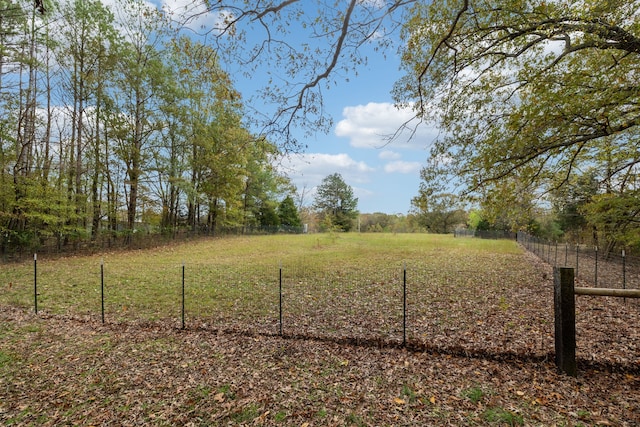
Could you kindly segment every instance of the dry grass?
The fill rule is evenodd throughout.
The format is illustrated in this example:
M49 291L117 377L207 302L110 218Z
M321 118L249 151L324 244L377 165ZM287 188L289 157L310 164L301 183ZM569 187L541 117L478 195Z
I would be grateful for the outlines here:
M396 283L404 266L422 276L424 271L456 274L465 269L477 277L494 268L481 260L496 252L511 256L521 253L514 243L451 238L447 236L326 234L322 235L271 236L243 238L212 239L142 251L108 253L97 256L63 258L54 260L37 259L38 309L51 313L67 313L99 315L101 308L101 263L104 269L105 311L110 320L175 318L181 315L182 269L184 264L186 310L190 318L229 317L227 312L243 312L252 315L274 315L274 305L278 303L279 269L283 271L285 293L292 297L316 289L319 293L311 297L318 299L337 290L347 290L364 282L378 282L393 279ZM20 264L6 264L0 269L0 285L6 290L0 296L0 303L28 308L34 306L34 266L32 261ZM289 299L293 307L297 302Z
M640 425L638 306L611 299L578 299L578 380L557 375L553 366L553 325L552 288L550 268L522 251L514 242L453 238L448 236L331 234L215 239L145 251L38 261L39 316L33 316L33 263L3 265L0 281L0 421L10 425L248 425L588 425ZM406 265L408 349L397 348L403 333L403 274ZM187 331L180 331L182 264L185 263ZM106 325L100 323L100 263L105 269ZM279 270L283 271L283 338L278 337Z

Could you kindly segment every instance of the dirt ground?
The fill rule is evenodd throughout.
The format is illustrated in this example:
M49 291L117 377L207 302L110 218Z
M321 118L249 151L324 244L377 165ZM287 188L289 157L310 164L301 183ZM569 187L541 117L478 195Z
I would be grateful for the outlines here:
M181 330L164 323L105 325L84 318L40 315L21 309L1 307L0 315L0 422L5 425L119 425L293 425L297 426L390 425L515 425L568 426L591 425L640 426L640 371L632 366L598 364L581 359L577 379L558 374L550 358L520 358L516 355L488 357L360 344L320 340L223 332L197 328Z

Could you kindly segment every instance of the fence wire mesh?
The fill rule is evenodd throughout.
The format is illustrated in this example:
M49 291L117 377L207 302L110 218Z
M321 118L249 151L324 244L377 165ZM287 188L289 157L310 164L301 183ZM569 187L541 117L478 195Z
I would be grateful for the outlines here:
M437 264L416 259L365 265L337 258L282 260L271 258L239 263L233 253L210 262L206 259L166 262L166 258L146 257L143 263L120 265L109 258L88 257L66 262L43 260L37 261L37 297L39 309L44 313L80 316L100 323L102 303L107 324L160 323L180 329L184 317L185 327L216 331L228 331L334 340L363 341L383 345L406 345L465 354L510 354L534 358L546 358L553 350L553 287L547 269L521 263L522 253L476 253L462 257L440 258ZM2 270L2 281L8 285L0 298L3 303L28 308L34 305L34 263L14 264ZM615 342L615 323L610 318L596 327L597 336L578 337L582 352L605 358L615 349L623 356L637 361L638 353L627 351ZM614 311L631 326L638 312L620 303L608 301L597 306L601 316ZM639 337L631 333L623 345L636 349ZM555 258L555 248L538 246L539 252ZM588 262L578 257L579 267L587 272ZM581 309L586 313L592 305Z
M525 233L518 233L518 241L523 247L554 267L566 267L573 268L576 280L582 285L606 288L623 289L640 289L640 257L628 255L624 250L609 251L590 245L571 244L566 242L557 242L540 239Z

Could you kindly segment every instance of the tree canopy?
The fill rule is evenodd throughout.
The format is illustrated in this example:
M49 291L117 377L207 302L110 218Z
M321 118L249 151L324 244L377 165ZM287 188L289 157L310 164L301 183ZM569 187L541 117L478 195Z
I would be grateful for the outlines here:
M601 165L601 180L608 183L619 182L634 171L639 160L638 137L640 91L636 83L640 70L640 4L635 1L578 2L506 1L490 2L463 0L451 2L437 1L415 4L410 18L403 30L405 45L402 53L405 75L396 85L395 94L398 103L414 105L418 119L436 121L444 130L444 136L436 143L431 155L448 164L448 169L461 176L465 189L471 190L500 184L504 178L517 176L523 191L537 190L541 184L556 188L567 182L574 173L587 165Z
M184 213L195 228L205 216L208 227L220 220L240 222L258 216L274 221L275 202L260 202L259 190L246 180L264 160L246 147L259 140L273 141L283 152L304 148L291 129L328 130L332 123L323 106L325 94L338 80L354 78L370 54L394 54L398 46L404 73L392 90L398 107L413 108L416 120L406 126L435 125L442 131L432 146L427 176L443 181L450 179L457 189L500 211L511 200L525 199L509 220L512 228L522 227L532 199L574 184L585 170L595 170L596 193L580 207L587 223L603 231L618 222L639 236L636 210L628 208L635 198L640 151L638 133L640 121L640 0L583 2L527 0L485 2L472 0L284 0L264 2L234 0L210 2L197 13L209 12L217 19L213 27L192 30L207 37L208 45L182 40L171 31L176 20L185 25L198 16L150 11L138 0L120 1L116 8L118 16L134 16L116 23L112 14L101 5L49 2L36 13L33 2L10 0L0 6L0 98L1 198L4 228L48 227L86 229L87 222L114 224L124 208L129 229L140 218L149 202L162 200L162 224L173 223ZM266 77L259 96L277 106L273 116L257 110L247 115L225 69ZM52 102L54 89L63 89L66 112Z
M591 192L609 195L592 199L599 201L597 208L583 202L582 213L593 213L593 224L607 236L616 239L608 229L622 221L627 232L638 233L636 211L628 209L628 203L602 203L609 199L626 200L637 191L637 176L640 159L640 89L636 83L640 73L640 3L636 1L565 2L531 1L437 1L415 2L409 19L403 28L404 45L402 51L404 75L395 85L394 94L397 104L414 107L417 121L436 123L443 132L432 148L428 176L454 180L465 194L475 196L486 206L503 211L513 211L517 217L510 220L512 229L526 228L531 206L513 210L518 205L549 193L572 192L561 188L575 186L587 169L598 172L592 177L597 187Z
M226 52L236 52L231 47L249 42L244 59L253 66L272 65L275 71L264 93L281 106L270 125L281 130L300 122L322 129L330 122L323 118L322 88L331 86L332 79L357 73L357 67L366 62L366 48L373 44L381 52L399 45L404 75L392 89L397 106L415 110L415 119L406 126L436 125L442 133L432 145L431 158L436 160L427 165L440 180L451 180L464 195L474 196L497 211L505 199L535 198L575 182L575 176L590 168L598 171L599 192L619 195L634 188L639 153L638 148L639 100L640 2L622 0L586 2L527 0L489 2L469 0L413 0L309 2L285 0L265 3L219 1L209 8L226 16L215 34ZM513 229L528 223L528 205L508 221ZM292 42L288 36L297 31L304 30L311 41ZM401 29L398 45L393 31ZM282 80L290 81L290 85L279 85ZM254 37L261 30L264 37Z
M302 222L298 210L295 205L293 198L291 196L287 196L282 200L278 206L277 211L280 223L282 225L290 227L298 227L302 226Z
M215 48L180 34L162 11L140 0L118 0L109 9L99 1L45 1L39 11L27 0L0 1L0 199L0 246L37 244L42 239L97 238L100 234L133 233L137 228L164 230L183 228L212 231L218 226L240 226L279 221L275 210L279 200L294 191L288 179L278 173L274 164L281 152L272 141L257 137L246 127L244 105L228 73L224 71Z
M263 135L275 140L286 150L305 149L304 141L298 140L292 130L296 127L310 132L330 130L333 121L324 108L324 101L337 81L357 77L359 68L367 64L367 53L385 54L397 39L390 34L396 34L402 23L402 15L413 1L401 0L386 1L374 0L283 0L260 2L252 0L221 0L208 3L207 11L219 17L217 24L212 28L198 30L215 41L222 59L228 64L235 64L238 72L250 77L265 76L265 84L259 90L259 97L276 108L273 115L258 110L254 117ZM197 17L187 14L183 22Z

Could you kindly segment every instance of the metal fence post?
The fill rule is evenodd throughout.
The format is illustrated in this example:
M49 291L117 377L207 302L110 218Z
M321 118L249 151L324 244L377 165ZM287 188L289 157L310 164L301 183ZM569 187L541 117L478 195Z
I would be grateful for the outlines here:
M622 265L623 283L623 289L626 289L626 256L624 248L622 251ZM624 297L623 302L626 303L626 298L625 299Z
M38 308L37 289L37 253L34 253L34 306L35 314L39 313L38 312Z
M182 326L181 324L183 331L185 328L185 263L183 260L182 265L182 301L181 314Z
M575 326L575 306L574 283L574 270L571 268L556 268L554 270L554 302L555 324L555 361L556 365L561 372L571 376L577 376L577 371L575 353L576 349Z
M403 268L403 346L406 346L406 334L407 314L407 297L406 286L407 278L406 263L404 263Z
M283 337L283 317L282 302L283 298L282 291L282 263L280 263L279 272L279 335Z
M102 324L106 323L105 322L105 316L104 295L104 261L105 260L101 259L100 271L101 279L101 316Z
M595 246L595 263L594 282L594 286L597 287L598 287L598 246Z

